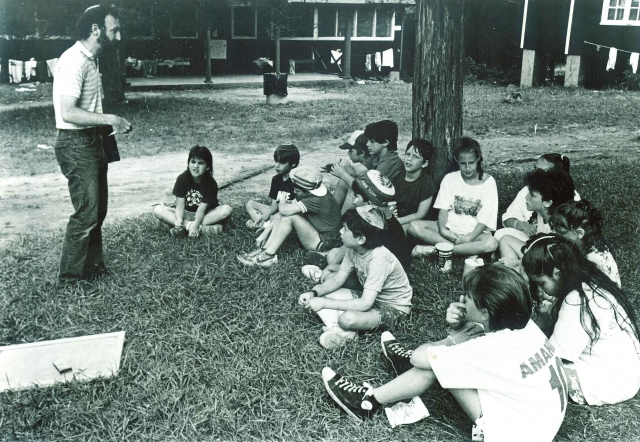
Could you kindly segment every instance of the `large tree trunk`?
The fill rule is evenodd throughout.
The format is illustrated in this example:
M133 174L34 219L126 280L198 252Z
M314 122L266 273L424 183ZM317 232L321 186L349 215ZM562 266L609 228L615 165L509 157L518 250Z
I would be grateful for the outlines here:
M462 72L464 56L463 35L463 10L464 0L418 0L414 73L413 84L413 137L426 139L432 142L436 148L436 153L432 161L431 173L439 182L446 172L446 167L451 155L451 148L462 135L462 115L463 81Z

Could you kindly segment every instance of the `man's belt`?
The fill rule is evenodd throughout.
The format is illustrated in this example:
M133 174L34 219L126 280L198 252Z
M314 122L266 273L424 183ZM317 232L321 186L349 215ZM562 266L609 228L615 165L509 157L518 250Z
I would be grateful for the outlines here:
M105 135L109 135L108 131L110 128L110 126L94 126L96 127L91 127L83 129L58 129L60 133L65 133L77 136L88 136Z

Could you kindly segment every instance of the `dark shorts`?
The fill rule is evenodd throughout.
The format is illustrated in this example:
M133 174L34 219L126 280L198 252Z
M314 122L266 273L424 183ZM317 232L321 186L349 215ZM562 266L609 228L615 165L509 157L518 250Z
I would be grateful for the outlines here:
M338 248L342 246L342 241L339 235L337 237L333 234L329 234L329 232L323 232L325 233L318 232L320 239L320 243L319 241L317 248L316 246L316 251L321 252L327 252L334 248Z

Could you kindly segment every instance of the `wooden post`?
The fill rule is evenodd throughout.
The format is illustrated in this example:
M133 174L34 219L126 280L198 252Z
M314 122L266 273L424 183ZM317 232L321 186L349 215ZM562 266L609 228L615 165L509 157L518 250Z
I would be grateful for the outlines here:
M351 79L351 42L353 30L353 25L354 13L352 9L348 9L346 14L345 33L345 43L344 50L342 58L343 62L343 66L342 75L343 79Z
M520 87L532 87L538 85L537 78L538 64L536 58L536 51L532 50L524 49L523 52L521 74Z
M281 41L280 36L280 26L276 25L274 30L275 38L275 49L274 66L275 72L279 74L280 72L280 62L281 56L280 45Z
M431 163L433 177L439 182L446 172L447 164L451 155L450 151L462 134L462 113L463 81L462 72L464 56L463 33L463 22L464 0L418 0L417 13L412 113L413 127L413 137L431 141L437 149Z
M210 40L211 38L211 29L209 24L207 24L207 29L205 37L206 38L205 47L206 54L205 59L206 77L204 83L212 83L211 54Z
M206 53L204 57L205 65L205 76L204 83L213 83L211 80L211 18L209 14L210 4L206 0L202 2L202 15L205 21L204 32L205 33L204 40L204 49Z

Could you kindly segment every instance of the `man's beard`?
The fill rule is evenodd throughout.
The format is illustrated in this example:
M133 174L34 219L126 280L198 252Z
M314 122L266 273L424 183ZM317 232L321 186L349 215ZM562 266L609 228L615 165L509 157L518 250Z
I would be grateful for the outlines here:
M113 43L106 36L105 32L102 32L99 37L98 40L99 45L100 43L101 51L103 52L109 49L110 47Z

